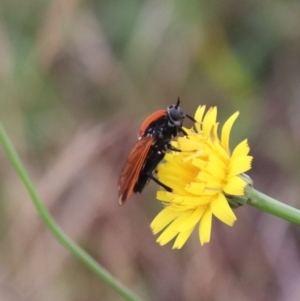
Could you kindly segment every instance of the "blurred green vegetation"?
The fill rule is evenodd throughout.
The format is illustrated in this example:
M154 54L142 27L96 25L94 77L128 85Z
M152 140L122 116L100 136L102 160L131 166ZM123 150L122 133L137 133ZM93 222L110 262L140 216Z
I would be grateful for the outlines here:
M0 7L0 118L34 179L42 197L58 221L72 237L86 246L93 255L116 276L147 300L297 300L297 282L289 280L299 278L299 230L276 218L264 216L250 207L237 210L238 222L232 230L216 223L211 244L201 249L196 237L180 252L171 251L169 246L160 249L149 229L149 224L161 207L154 201L156 185L150 184L142 195L135 197L123 209L117 206L117 184L118 174L143 119L153 111L166 107L181 97L183 109L191 115L199 104L217 105L221 123L238 109L241 113L233 131L232 145L248 137L254 159L253 169L250 173L258 189L299 208L300 112L300 2L295 0L253 1L215 0L209 1L71 0L2 0ZM15 174L0 150L0 249L0 300L119 300L115 294L101 284L62 249L44 229Z

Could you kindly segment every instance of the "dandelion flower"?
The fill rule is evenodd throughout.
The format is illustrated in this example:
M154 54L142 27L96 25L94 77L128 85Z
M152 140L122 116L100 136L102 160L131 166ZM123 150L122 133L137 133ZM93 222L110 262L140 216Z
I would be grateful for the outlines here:
M212 106L205 114L206 106L200 106L195 114L196 123L194 129L184 129L189 137L181 137L172 143L176 147L182 152L173 152L166 154L164 162L159 165L157 175L160 181L172 188L172 193L161 190L157 192L157 199L163 203L165 207L156 217L150 225L154 234L162 232L157 241L161 246L175 238L173 248L181 249L197 225L199 225L199 236L201 245L210 242L213 215L226 224L232 226L236 220L236 216L228 203L226 196L243 196L246 183L241 174L251 169L252 156L247 156L250 150L246 139L238 144L231 153L229 146L230 132L239 112L232 115L225 123L221 132L221 140L218 135L217 108Z

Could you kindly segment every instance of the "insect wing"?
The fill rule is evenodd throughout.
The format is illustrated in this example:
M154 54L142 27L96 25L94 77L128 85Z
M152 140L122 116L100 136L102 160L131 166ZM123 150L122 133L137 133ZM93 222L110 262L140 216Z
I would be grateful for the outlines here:
M132 148L122 169L118 184L119 198L119 205L123 205L128 198L132 193L135 185L137 181L142 168L145 161L150 148L155 139L151 136L145 137L140 140L136 141Z
M167 116L167 111L165 110L160 110L156 111L146 118L141 127L141 128L139 132L139 136L142 137L143 137L145 132L149 127L152 122L159 120L159 119L164 117Z

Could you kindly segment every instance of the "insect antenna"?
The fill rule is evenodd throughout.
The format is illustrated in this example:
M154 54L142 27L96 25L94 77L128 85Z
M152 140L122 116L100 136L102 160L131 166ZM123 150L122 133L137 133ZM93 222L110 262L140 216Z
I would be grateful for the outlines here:
M187 114L185 114L185 116L195 123L197 122L194 118Z
M179 96L175 107L177 109L178 109L180 102L180 98Z

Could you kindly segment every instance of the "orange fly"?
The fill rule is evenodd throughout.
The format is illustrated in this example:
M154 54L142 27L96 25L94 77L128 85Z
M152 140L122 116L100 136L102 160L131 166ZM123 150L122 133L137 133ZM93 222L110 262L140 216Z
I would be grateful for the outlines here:
M179 106L180 100L179 97L177 103L170 106L165 110L159 110L151 114L143 123L138 135L138 139L133 146L121 171L118 184L119 200L119 205L123 205L132 193L141 192L148 182L151 179L168 191L171 192L171 188L162 183L153 175L159 162L163 159L167 150L180 151L171 145L171 139L177 136L178 132L182 132L185 136L186 134L182 127L185 116L195 122L195 120L190 116L184 113L184 112Z

